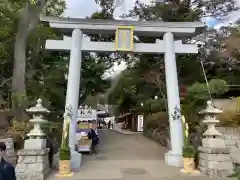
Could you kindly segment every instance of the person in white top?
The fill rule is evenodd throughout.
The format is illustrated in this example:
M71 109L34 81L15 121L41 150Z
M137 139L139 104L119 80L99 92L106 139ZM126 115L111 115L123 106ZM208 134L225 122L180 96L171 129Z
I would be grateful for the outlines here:
M111 124L111 129L113 129L113 125L115 121L115 116L113 116L110 118Z

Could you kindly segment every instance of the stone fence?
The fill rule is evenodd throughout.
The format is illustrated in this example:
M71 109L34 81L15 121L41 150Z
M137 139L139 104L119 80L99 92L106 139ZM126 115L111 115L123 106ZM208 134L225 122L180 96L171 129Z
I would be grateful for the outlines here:
M226 147L229 149L234 164L240 164L240 127L236 128L228 127L219 127L217 128L223 135L223 139L224 137Z

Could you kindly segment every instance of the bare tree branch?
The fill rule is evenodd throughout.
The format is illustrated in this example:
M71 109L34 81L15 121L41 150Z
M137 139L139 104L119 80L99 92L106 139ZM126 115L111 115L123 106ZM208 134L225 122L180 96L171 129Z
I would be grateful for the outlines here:
M9 78L8 78L2 81L0 85L0 87L2 87L7 83L12 80L12 77L11 77Z

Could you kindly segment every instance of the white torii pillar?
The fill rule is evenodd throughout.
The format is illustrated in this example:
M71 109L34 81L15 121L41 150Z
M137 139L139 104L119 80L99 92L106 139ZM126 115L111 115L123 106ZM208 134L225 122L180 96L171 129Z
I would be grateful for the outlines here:
M80 70L81 70L82 54L81 52L82 46L83 32L79 29L74 29L72 33L71 44L70 59L69 64L69 68L67 84L66 105L67 106L71 105L72 109L72 118L70 123L69 136L69 147L71 151L71 166L72 170L79 170L81 165L81 154L79 154L75 151L76 139L76 125L77 111L79 98L80 80L81 73Z
M168 110L169 122L170 130L171 150L166 153L165 156L165 161L168 165L180 167L183 165L182 151L183 145L183 133L181 117L180 99L178 79L177 73L176 60L176 51L174 45L174 38L173 33L169 32L166 32L163 37L164 42L165 46L166 49L164 59L165 64L165 68L166 84L167 88ZM184 46L183 46L179 48L184 48Z

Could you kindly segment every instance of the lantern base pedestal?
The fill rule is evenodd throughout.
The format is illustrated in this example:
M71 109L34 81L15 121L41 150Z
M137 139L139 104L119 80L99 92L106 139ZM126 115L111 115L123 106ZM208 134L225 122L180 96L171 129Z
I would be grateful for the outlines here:
M44 180L48 175L51 171L50 167L49 169L49 164L48 157L49 149L31 149L33 150L27 149L23 149L18 151L18 162L15 169L16 175L17 180L29 179L33 180L35 179L40 180Z
M201 145L198 149L199 153L199 169L202 174L208 175L212 177L226 177L233 174L234 170L234 165L231 156L229 148L213 148L201 147Z
M203 147L212 148L225 148L226 146L225 147L225 143L224 139L218 138L220 139L214 138L203 138L202 141L202 145Z
M46 139L28 139L24 141L24 149L45 149L46 147Z

